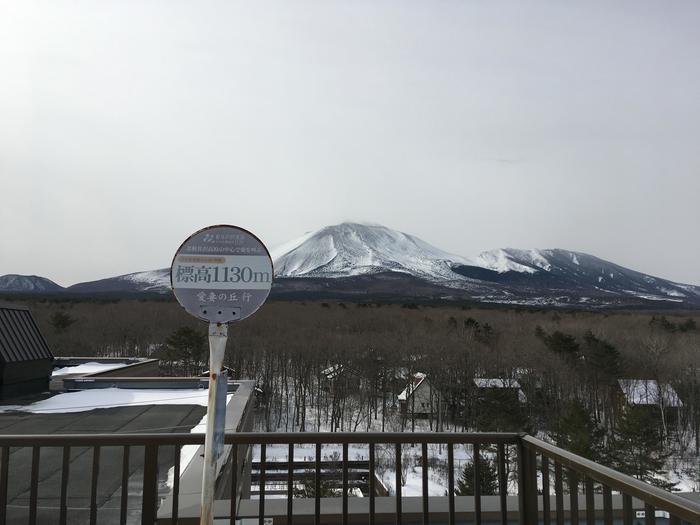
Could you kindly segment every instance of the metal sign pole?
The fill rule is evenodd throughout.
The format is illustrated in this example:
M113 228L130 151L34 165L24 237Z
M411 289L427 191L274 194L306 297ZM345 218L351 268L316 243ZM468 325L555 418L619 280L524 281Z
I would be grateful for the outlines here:
M220 386L227 384L226 374L222 374L222 368L227 340L227 323L209 323L210 364L209 369L208 404L204 451L204 460L202 484L200 525L213 525L213 510L217 463L223 452L223 443L225 422L226 396L227 389Z
M267 249L260 239L245 229L230 225L214 225L202 229L189 236L178 248L171 264L170 277L171 286L176 299L185 310L195 317L209 323L210 364L209 369L208 404L202 483L200 525L212 525L214 496L218 465L222 458L224 447L226 402L228 386L226 374L221 373L227 339L227 323L240 321L252 315L264 304L270 292L274 275L272 260Z

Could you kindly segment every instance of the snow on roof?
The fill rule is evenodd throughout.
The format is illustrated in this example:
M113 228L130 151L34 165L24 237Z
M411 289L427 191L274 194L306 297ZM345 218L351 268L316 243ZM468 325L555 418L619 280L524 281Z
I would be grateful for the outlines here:
M474 382L478 388L500 388L519 389L521 384L515 379L491 378L474 378Z
M665 407L683 407L682 402L673 388L670 384L661 384L660 386L656 380L630 379L619 379L618 383L628 403L632 405L662 405Z
M356 376L359 376L359 372L351 367L347 367L342 364L334 364L323 370L321 374L330 380L334 379L346 372L349 374Z
M398 396L398 401L403 401L407 400L408 396L412 394L421 384L427 376L426 373L416 372L411 380L407 386Z
M19 411L37 413L62 413L88 411L98 408L108 408L120 406L159 405L196 405L207 406L208 389L150 389L146 390L117 388L104 388L58 394L43 400L27 405L12 405L0 407L0 412L11 411Z
M527 403L527 398L525 394L522 390L519 382L514 379L492 378L474 378L474 382L477 388L487 388L510 389L518 390L517 391L518 398L521 403Z
M80 374L82 375L93 374L110 370L126 366L129 363L118 362L114 363L85 362L78 365L58 368L53 370L52 377L62 376L70 374Z

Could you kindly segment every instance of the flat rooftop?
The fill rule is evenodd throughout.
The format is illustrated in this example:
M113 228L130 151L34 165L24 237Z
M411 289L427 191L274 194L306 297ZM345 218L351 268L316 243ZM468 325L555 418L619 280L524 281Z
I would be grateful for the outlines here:
M22 434L91 434L203 432L206 413L207 390L199 385L200 378L185 379L179 388L168 388L175 378L168 378L156 389L157 378L128 380L126 387L115 387L120 381L116 378L102 384L91 383L87 390L38 396L0 405L0 435ZM99 454L99 475L97 489L97 523L104 524L119 523L124 447L101 447ZM38 476L37 524L59 524L59 510L62 476L63 449L59 447L41 447ZM71 447L69 459L69 477L67 493L67 523L80 525L89 523L89 517L93 447ZM14 448L10 449L7 513L7 524L26 524L29 514L32 448ZM128 486L128 523L140 523L144 452L143 447L132 446L129 451ZM171 492L176 450L171 446L160 446L158 458L158 490L163 498ZM242 411L246 405L250 388L244 390L245 403L232 392L228 397L228 412ZM181 450L181 472L190 462L196 463L198 446L188 446Z

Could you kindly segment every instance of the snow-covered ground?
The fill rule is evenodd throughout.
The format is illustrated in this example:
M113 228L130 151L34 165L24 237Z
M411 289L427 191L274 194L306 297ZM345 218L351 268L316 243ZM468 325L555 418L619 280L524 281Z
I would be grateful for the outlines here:
M403 444L401 458L402 468L402 496L422 496L422 453L420 444ZM428 444L428 491L430 496L444 496L448 491L447 445ZM394 445L385 445L377 444L375 448L375 470L385 487L393 494L396 490L396 466ZM454 445L454 479L456 484L466 464L472 461L473 454L471 445ZM266 450L266 462L288 461L288 445L267 445ZM297 444L294 448L294 461L315 461L315 444ZM322 461L342 461L342 445L330 443L322 445ZM348 460L369 460L369 450L367 444L348 444ZM252 452L253 461L260 461L260 446L255 446ZM481 454L482 459L495 458L495 453L483 450ZM329 442L332 442L333 433L329 433Z
M675 450L667 462L664 479L676 484L673 490L681 492L700 492L700 463L687 446L687 450ZM421 445L404 444L402 449L403 495L422 495ZM430 444L428 448L429 474L429 495L444 495L448 487L447 450L445 445ZM318 412L316 406L309 403L306 407L305 427L307 431L329 432L329 444L322 446L323 460L342 458L342 445L332 444L332 434L325 410ZM360 431L358 436L361 440L361 431L382 432L382 417L367 419L366 413L358 415L357 410L366 411L365 403L347 402L348 413L338 431ZM300 430L294 421L293 408L295 404L292 395L285 407L285 399L281 396L275 401L281 404L281 418L274 414L271 419L279 422L279 426L268 427L261 411L255 425L255 431L295 432ZM394 447L376 446L376 469L385 486L391 491L395 490L395 470ZM454 472L455 486L466 464L472 461L472 446L454 445ZM411 418L402 424L401 417L397 410L388 408L384 426L387 432L405 431L410 441ZM508 471L508 494L517 494L516 465L515 447L506 447L506 460ZM287 461L287 445L277 446L268 446L266 456L268 461ZM295 460L315 460L315 445L295 445ZM349 460L366 460L368 456L367 445L349 444ZM427 419L415 418L415 432L435 432ZM481 446L481 459L497 460L494 447ZM546 433L540 433L535 436L548 442L553 442L552 437ZM446 423L445 431L461 431L461 427L450 425ZM259 460L259 447L254 447L253 456ZM541 488L541 473L538 473L538 482ZM273 413L280 407L274 407Z
M119 368L125 366L125 363L120 362L114 363L87 362L79 365L65 367L54 369L52 373L52 378L58 377L70 374L93 374Z
M422 445L407 443L402 445L402 494L406 496L422 496ZM448 489L448 453L446 444L428 444L428 491L430 496L444 496ZM391 493L395 493L396 477L395 446L378 444L375 448L375 470L380 480ZM322 461L342 460L342 444L333 444L333 434L322 415L320 423L316 418L315 407L307 407L306 428L311 431L328 432L328 443L322 446ZM471 445L454 444L454 478L456 486L466 464L472 462L473 450ZM294 461L315 461L315 444L296 444L294 450ZM288 461L288 445L268 445L266 449L266 461ZM348 444L348 460L368 460L369 453L367 444ZM517 493L517 488L514 476L514 449L506 447L510 454L507 458L509 474L508 493ZM387 431L401 431L400 416L395 410L386 417L385 426ZM432 432L428 421L424 419L415 419L415 432ZM496 457L495 448L482 446L481 451L482 460L489 459L495 461ZM369 431L381 432L381 419L372 419ZM260 446L254 446L252 452L253 461L260 461ZM263 420L257 420L255 427L255 431L264 431L265 426ZM284 423L281 427L270 429L285 432ZM406 440L410 441L410 431L406 429ZM362 432L357 432L358 439L362 440ZM411 428L410 419L406 425L407 429ZM363 423L362 430L367 430Z

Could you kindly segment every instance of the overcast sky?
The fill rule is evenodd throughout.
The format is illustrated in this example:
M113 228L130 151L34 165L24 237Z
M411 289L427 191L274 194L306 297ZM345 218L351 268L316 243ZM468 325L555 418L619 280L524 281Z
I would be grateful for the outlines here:
M683 282L700 282L700 1L528 1L408 0L230 1L0 1L0 273L39 274L64 285L168 265L179 243L195 230L212 223L236 223L257 233L270 247L323 226L349 220L379 223L417 236L445 250L469 257L496 247L539 248L559 247L590 253L637 270Z

